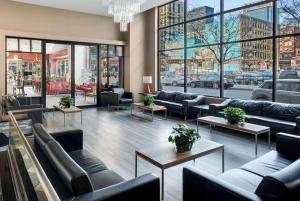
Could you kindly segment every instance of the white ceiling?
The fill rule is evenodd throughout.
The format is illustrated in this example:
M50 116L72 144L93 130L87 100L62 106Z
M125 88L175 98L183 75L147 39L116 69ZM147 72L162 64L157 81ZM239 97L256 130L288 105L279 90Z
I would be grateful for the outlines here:
M92 14L108 16L107 10L107 6L106 4L107 0L11 0L13 1L31 4L43 6L51 7L69 10L87 13ZM146 0L142 7L142 11L144 11L159 5L161 5L170 1L172 0Z

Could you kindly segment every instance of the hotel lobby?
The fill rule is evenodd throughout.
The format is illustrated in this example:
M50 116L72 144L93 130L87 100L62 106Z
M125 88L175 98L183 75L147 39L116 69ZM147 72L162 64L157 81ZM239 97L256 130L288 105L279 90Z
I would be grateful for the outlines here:
M162 201L300 201L300 0L87 0L47 0L0 0L0 74L2 81L0 85L1 103L0 134L0 201Z

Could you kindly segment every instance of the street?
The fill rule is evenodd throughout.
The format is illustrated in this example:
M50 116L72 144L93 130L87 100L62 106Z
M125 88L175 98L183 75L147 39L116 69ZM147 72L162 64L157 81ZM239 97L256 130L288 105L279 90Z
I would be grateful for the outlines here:
M225 89L224 92L224 97L230 98L247 99L251 99L252 90L256 88L258 86L248 85L235 85L235 86L229 89ZM201 95L214 96L220 96L220 89L206 88L195 88L187 87L187 92L189 93L193 93ZM163 86L163 90L170 91L183 91L183 87L181 86Z

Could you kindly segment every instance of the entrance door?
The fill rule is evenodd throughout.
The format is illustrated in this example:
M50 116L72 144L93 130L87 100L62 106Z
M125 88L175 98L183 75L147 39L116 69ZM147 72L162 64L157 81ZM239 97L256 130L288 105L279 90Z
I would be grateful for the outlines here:
M61 97L66 96L71 96L71 84L72 70L71 65L72 67L71 61L72 63L71 45L67 44L48 43L47 41L46 46L46 59L45 63L46 67L46 107L51 109L54 105L58 105Z

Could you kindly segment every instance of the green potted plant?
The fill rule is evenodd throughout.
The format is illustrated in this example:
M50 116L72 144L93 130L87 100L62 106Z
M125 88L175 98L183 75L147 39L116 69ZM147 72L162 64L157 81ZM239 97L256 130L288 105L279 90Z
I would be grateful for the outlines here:
M196 129L190 128L184 124L178 124L178 126L173 128L172 132L168 139L169 142L174 143L175 143L177 152L180 153L191 150L194 143L194 142L200 138L200 136Z
M75 105L75 101L74 98L73 98L69 96L65 96L61 97L59 104L60 107L66 108L70 108L70 107Z
M242 109L234 107L228 107L224 109L224 115L226 120L227 118L228 123L231 124L237 124L244 125L245 121L245 118L246 114Z
M144 105L148 106L149 105L153 104L154 100L154 97L150 95L146 95L145 97L144 95Z

